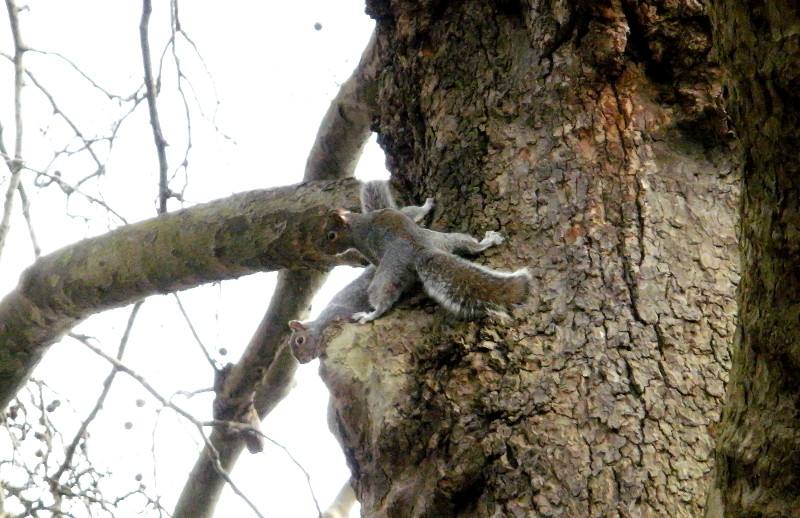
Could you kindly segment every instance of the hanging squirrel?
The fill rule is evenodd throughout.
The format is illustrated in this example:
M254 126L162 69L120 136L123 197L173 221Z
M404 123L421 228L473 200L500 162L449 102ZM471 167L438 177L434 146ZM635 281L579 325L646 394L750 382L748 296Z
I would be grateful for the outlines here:
M421 228L402 212L388 208L361 214L352 213L344 209L336 209L322 248L329 253L342 253L354 248L365 256L376 268L368 289L368 298L372 311L363 310L353 314L352 318L362 324L378 318L391 308L403 293L412 286L417 279L421 281L427 294L452 313L469 318L487 314L507 317L510 309L525 302L531 289L532 278L526 267L509 273L476 264L455 255L453 252L475 254L505 241L498 232L487 231L482 241L463 233L443 233Z
M368 297L368 290L377 268L371 265L365 269L362 274L336 294L315 320L304 322L293 320L288 323L292 331L289 341L294 355L300 363L307 363L321 354L321 334L334 319L350 319L354 313L371 310L371 306ZM363 185L361 191L361 200L362 212L366 213L385 208L395 209L415 222L421 221L434 206L434 199L428 198L423 206L406 206L398 210L387 181L370 181Z

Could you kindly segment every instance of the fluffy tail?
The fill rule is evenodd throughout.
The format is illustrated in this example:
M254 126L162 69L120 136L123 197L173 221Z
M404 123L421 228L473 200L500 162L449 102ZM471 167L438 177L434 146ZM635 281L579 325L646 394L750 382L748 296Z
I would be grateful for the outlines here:
M395 209L397 208L396 204L390 190L388 182L383 180L374 180L363 183L361 190L361 197L362 213L365 214L372 211L388 208Z
M491 269L471 262L455 255L434 251L423 252L419 255L415 265L426 292L439 303L451 312L464 317L472 318L486 313L507 317L510 309L514 306L524 303L530 292L532 280L528 270L524 268L513 272L504 272Z

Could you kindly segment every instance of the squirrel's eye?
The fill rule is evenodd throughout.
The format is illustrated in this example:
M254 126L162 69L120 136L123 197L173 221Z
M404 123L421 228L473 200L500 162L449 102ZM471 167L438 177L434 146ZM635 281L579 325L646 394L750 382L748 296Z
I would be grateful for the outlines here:
M338 233L334 231L330 231L327 235L327 239L330 241L333 241L338 238Z
M305 342L305 337L303 336L299 336L295 339L295 343L298 345L303 345Z

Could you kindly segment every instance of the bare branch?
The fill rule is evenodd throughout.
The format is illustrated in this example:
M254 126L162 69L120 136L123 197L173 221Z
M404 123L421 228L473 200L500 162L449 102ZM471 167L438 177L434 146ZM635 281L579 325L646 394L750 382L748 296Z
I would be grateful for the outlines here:
M207 348L203 343L196 330L177 293L173 293L174 298L183 317L189 328L191 333L209 364L214 368L216 368L217 363L212 357Z
M68 125L83 144L83 148L88 152L97 166L97 169L92 176L103 174L105 168L103 163L92 148L92 144L97 141L86 138L75 122L59 107L54 98L44 86L30 71L26 71L26 74L34 84L48 100L55 115L59 115Z
M322 120L317 135L306 164L305 180L321 180L352 176L363 149L371 133L370 127L375 114L374 100L375 80L377 73L377 61L376 38L374 32L357 68L348 80L343 84Z
M281 271L270 305L240 360L232 369L226 380L224 396L231 399L255 392L255 408L262 420L288 393L298 364L285 344L289 334L287 321L301 317L317 290L325 281L327 274L309 271ZM373 35L358 66L350 78L345 82L323 118L306 165L305 181L352 177L360 154L370 134L370 124L374 110L370 93L373 89L376 68L375 39ZM173 518L211 518L224 482L215 474L205 451L198 458L176 506ZM210 439L220 453L221 463L231 470L244 446L241 440L215 430Z
M159 163L159 200L158 213L165 213L167 209L167 201L170 197L167 174L168 166L166 154L166 142L163 136L156 104L158 94L158 90L153 77L152 62L149 41L149 21L152 10L151 0L143 0L143 9L139 28L144 70L146 92L152 129Z
M39 258L41 254L41 249L38 243L31 219L30 214L30 203L23 185L21 182L18 186L18 191L22 204L22 212L27 226L33 249L35 258Z
M144 485L110 501L104 497L101 482L110 474L95 468L90 458L85 435L79 433L80 445L74 449L65 478L59 480L52 474L58 472L66 445L64 438L49 415L62 406L72 407L67 401L40 380L33 380L24 390L30 395L30 403L21 397L16 398L5 415L3 426L11 445L11 454L0 461L4 472L15 484L3 487L9 497L10 505L23 510L18 516L77 516L73 512L82 508L86 511L79 516L114 516L121 502L133 495L141 495L153 508L157 508L157 503L147 496ZM30 446L37 448L36 455L30 455Z
M101 206L110 214L114 216L121 222L127 224L128 222L126 218L116 211L104 201L93 196L83 191L79 186L81 182L74 186L63 180L59 174L52 174L39 171L35 171L37 175L34 185L38 187L45 187L51 184L56 184L66 194L68 198L74 193L84 197L91 203ZM94 177L97 173L90 175Z
M277 447L284 451L287 456L298 468L305 476L310 494L319 514L323 513L322 512L310 481L311 477L309 473L302 465L292 454L287 447L278 442L266 435L260 430L242 423L231 421L214 420L203 424L214 427L233 430L241 434L245 432L250 433L256 433Z
M58 470L51 478L53 484L58 484L60 479L64 473L72 464L72 459L79 444L85 437L86 432L89 426L103 407L106 398L110 390L117 373L118 369L114 367L103 383L103 388L96 402L94 407L83 421L71 443L66 450L64 460ZM116 359L121 361L134 323L139 310L144 302L139 300L133 306L125 329L118 348Z
M229 475L222 467L219 462L219 456L203 430L204 424L195 418L188 412L179 407L163 396L150 385L144 377L125 365L119 360L108 355L98 348L90 343L86 337L75 335L69 335L103 358L114 366L115 371L123 372L135 380L157 400L163 406L171 409L190 422L195 426L206 444L211 450L213 463L218 472L225 480L232 489L254 512L259 518L264 518L252 501L246 497L231 479Z
M23 132L22 105L23 78L24 74L23 57L26 47L22 40L18 17L19 9L12 0L5 0L14 44L14 55L13 59L15 74L14 83L15 137L14 155L12 159L4 150L3 153L6 158L6 163L11 175L5 198L2 220L0 220L0 254L2 252L10 226L10 220L13 204L14 194L21 181ZM2 140L2 130L0 126L0 140Z
M357 182L344 180L336 182L311 182L261 191L251 191L123 227L104 235L84 240L41 258L24 272L17 287L0 302L0 407L5 407L49 346L80 321L92 314L131 303L149 295L177 291L204 283L233 278L260 271L304 267L325 270L341 261L321 252L315 244L324 236L331 206L357 207Z
M127 101L133 99L136 94L126 97L112 93L98 84L94 79L87 74L71 60L67 57L60 53L55 51L48 51L32 48L27 50L33 53L40 54L44 56L53 56L58 58L66 63L93 87L102 93L111 100Z
M324 280L324 276L311 271L282 271L279 275L275 293L285 295L281 298L274 296L269 308L240 360L234 367L224 392L231 397L252 391L257 385L254 404L261 420L288 394L298 364L287 347L282 347L288 336L288 327L285 323L304 311L316 290ZM211 516L224 484L209 456L209 451L204 451L198 458L188 478L173 514L173 518L203 518ZM240 435L234 435L215 429L210 436L210 440L220 455L220 462L226 471L231 471L244 446ZM270 366L264 377L262 368L266 365ZM240 380L240 388L230 382ZM297 287L306 287L306 291L298 292Z

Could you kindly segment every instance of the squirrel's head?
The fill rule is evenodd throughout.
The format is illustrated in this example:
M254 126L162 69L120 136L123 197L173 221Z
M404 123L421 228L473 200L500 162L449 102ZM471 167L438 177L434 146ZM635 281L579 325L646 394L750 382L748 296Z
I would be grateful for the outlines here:
M289 343L293 354L299 363L307 363L316 357L316 345L309 331L309 327L301 322L296 320L291 320L288 324L293 331L289 339Z
M325 227L321 245L322 251L330 255L335 255L344 252L352 247L351 233L349 231L353 213L342 208L333 211Z

